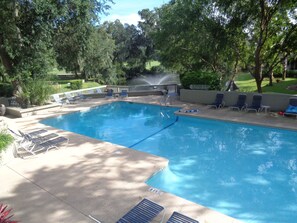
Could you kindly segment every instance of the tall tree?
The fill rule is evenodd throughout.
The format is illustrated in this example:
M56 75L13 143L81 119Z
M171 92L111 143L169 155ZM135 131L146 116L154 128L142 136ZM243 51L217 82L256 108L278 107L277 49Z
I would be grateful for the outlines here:
M95 24L101 12L108 8L107 2L110 0L85 0L58 1L36 0L2 0L0 3L0 17L1 21L0 32L0 58L6 72L14 79L21 79L22 74L31 76L44 74L54 58L54 52L52 48L53 43L52 38L57 31L58 33L66 27L70 29L72 23L73 32L77 31L81 32L82 29L75 29L84 25ZM87 32L83 32L84 35L82 39L86 38ZM78 20L77 24L73 23Z
M191 70L195 70L206 69L222 73L230 73L230 70L234 61L234 54L229 53L231 46L230 40L223 23L221 17L216 16L217 11L213 6L212 2L207 0L198 0L194 1L188 0L176 0L164 5L159 9L157 11L158 14L157 31L154 38L156 42L157 47L160 51L162 63L166 66L171 67L182 73Z
M93 77L97 79L103 79L105 83L112 84L117 84L117 77L114 76L113 64L112 64L114 48L115 48L114 42L107 34L104 29L100 28L101 29L97 29L90 33L84 54L82 58L81 64L82 72L86 80L90 77Z
M273 70L289 53L288 48L294 41L294 37L297 30L296 22L289 18L289 16L296 17L297 2L294 0L257 0L247 1L225 0L219 0L214 2L218 8L219 14L224 15L226 23L235 20L241 21L242 32L247 32L248 36L249 36L250 46L253 53L253 65L250 69L256 81L258 93L262 93L262 89L261 84L265 75L269 75ZM266 65L266 73L263 75L263 69Z

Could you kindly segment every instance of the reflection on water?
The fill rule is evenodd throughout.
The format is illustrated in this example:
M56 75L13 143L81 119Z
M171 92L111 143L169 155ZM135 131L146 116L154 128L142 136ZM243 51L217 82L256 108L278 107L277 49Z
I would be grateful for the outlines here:
M246 125L200 119L180 118L175 125L156 136L154 142L145 142L135 148L170 159L169 167L148 180L149 185L204 205L249 223L261 223L274 222L291 223L296 222L297 213L292 210L296 207L297 197L296 158L297 152L295 144L297 132ZM173 182L169 179L168 174L175 177Z

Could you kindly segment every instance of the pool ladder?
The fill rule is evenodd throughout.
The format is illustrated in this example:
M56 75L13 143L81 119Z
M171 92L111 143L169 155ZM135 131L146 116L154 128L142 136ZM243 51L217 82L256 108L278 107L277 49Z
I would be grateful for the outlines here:
M170 95L165 95L161 98L160 103L160 105L162 105L166 106L169 102L171 99L170 100Z

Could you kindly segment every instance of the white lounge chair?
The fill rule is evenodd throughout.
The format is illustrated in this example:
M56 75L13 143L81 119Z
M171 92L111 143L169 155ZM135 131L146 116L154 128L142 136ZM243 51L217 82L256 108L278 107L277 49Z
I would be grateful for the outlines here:
M46 152L53 148L57 148L62 144L69 141L68 138L60 136L47 140L38 142L36 140L35 142L33 141L28 140L23 142L18 146L17 151L18 156L22 157L22 158L26 156L37 155L37 154L42 152Z
M64 104L68 104L70 102L66 100L62 100L59 96L58 94L53 94L52 97L54 101L55 102L62 105Z
M72 104L76 103L76 98L72 96L69 92L65 92L64 94L67 99L68 100L70 104Z

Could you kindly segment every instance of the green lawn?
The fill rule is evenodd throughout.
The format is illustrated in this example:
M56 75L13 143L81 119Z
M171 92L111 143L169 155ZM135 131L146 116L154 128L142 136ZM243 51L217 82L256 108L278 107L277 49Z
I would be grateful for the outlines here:
M262 83L262 91L266 93L278 93L293 94L297 94L297 91L288 90L287 87L293 85L297 85L297 79L295 78L286 78L286 80L281 80L281 78L275 78L273 82L273 86L268 86L269 82L268 78L265 78ZM253 77L248 73L242 73L238 75L238 76L235 80L237 85L240 89L241 92L257 92L257 91L256 83ZM276 80L280 80L279 84L278 82L277 84Z
M55 84L53 85L55 90L55 93L61 93L69 91L73 91L72 90L69 86L68 83L69 83L74 80L74 79L72 80L62 80L54 81ZM83 85L82 89L84 89L89 88L103 86L95 82L90 81L88 82L83 83Z
M54 90L55 88L55 93L61 93L71 91L73 90L70 88L68 83L72 82L71 81L77 80L79 79L61 80L58 77L58 75L65 75L70 74L71 76L71 73L68 73L64 70L60 70L56 68L55 68L49 73L54 76L52 78L52 79ZM90 88L94 87L103 86L93 81L89 81L84 83L83 84L82 89Z
M160 62L158 61L148 61L146 64L146 70L151 70L152 67L159 66L160 64Z

